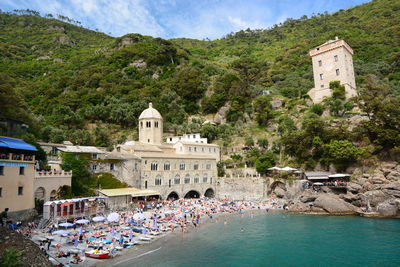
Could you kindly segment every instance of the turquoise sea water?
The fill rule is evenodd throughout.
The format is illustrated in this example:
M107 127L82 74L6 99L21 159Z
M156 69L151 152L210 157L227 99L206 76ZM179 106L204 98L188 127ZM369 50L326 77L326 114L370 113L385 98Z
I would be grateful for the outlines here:
M378 219L370 219L355 217L326 217L278 214L259 214L252 217L248 214L231 216L225 220L229 223L224 225L225 217L220 217L218 223L214 222L196 229L185 235L179 234L177 238L170 238L160 244L160 249L138 258L122 263L117 266L400 266L400 220ZM243 228L243 233L239 230Z

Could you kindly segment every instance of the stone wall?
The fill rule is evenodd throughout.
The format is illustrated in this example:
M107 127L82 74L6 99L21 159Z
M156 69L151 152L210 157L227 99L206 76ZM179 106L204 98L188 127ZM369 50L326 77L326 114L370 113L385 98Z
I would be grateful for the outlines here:
M232 200L255 200L265 198L267 195L267 186L266 179L261 177L244 177L226 178L222 177L217 179L216 194L216 198L224 198L226 197Z

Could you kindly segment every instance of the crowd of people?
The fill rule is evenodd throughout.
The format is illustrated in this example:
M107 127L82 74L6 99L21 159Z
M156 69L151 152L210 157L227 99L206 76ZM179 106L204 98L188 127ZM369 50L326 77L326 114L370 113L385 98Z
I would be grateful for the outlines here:
M107 214L99 214L94 217L81 217L69 222L65 219L49 225L44 229L37 230L33 223L23 226L17 227L16 231L19 231L36 242L43 253L48 256L65 265L70 264L78 264L85 260L85 252L90 251L91 254L104 253L114 256L124 250L153 240L166 233L179 231L185 233L200 226L205 220L212 221L217 214L229 214L245 212L247 210L258 210L283 209L273 198L262 202L242 201L230 201L226 199L217 200L217 199L200 198L198 199L187 199L156 201L149 203L141 203L130 210L122 212L111 212Z

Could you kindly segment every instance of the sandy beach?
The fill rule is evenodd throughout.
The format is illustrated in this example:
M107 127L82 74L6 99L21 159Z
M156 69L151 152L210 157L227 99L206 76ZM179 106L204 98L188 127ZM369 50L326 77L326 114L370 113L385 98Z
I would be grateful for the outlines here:
M90 218L82 218L73 222L60 221L46 229L32 231L31 240L38 244L44 254L49 255L54 264L60 263L64 266L116 266L133 259L146 256L168 245L168 243L179 238L183 238L199 228L203 228L213 223L222 223L227 224L231 215L251 216L269 211L281 210L282 206L273 199L258 202L242 201L234 201L211 199L181 199L174 201L165 201L153 203L151 209L144 211L139 208L122 212L113 212ZM102 259L92 258L106 253L108 258ZM48 240L52 240L49 246Z

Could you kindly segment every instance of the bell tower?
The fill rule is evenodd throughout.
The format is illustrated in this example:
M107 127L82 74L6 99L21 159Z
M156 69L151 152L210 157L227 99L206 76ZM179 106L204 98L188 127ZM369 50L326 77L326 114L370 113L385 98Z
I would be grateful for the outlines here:
M152 103L149 103L149 107L143 111L139 117L139 142L148 144L159 145L162 143L163 131L163 119L161 115L157 110L152 107Z

